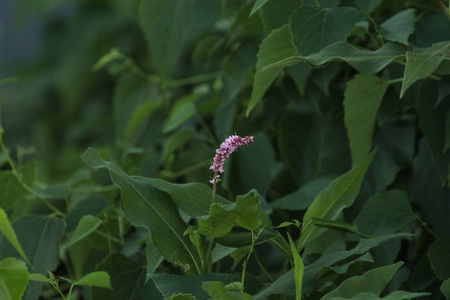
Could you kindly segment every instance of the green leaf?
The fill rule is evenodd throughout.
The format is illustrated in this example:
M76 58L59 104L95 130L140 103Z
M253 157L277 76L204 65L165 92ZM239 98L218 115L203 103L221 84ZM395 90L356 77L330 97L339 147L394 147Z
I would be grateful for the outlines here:
M61 239L64 232L65 226L64 220L53 216L31 215L26 215L16 220L12 225L25 254L29 258L33 271L44 275L57 269L59 261L59 252ZM38 296L42 286L42 282L30 282L25 293L24 299L33 298ZM0 256L3 258L12 256L17 257L16 249L8 243L1 242L0 249Z
M322 299L329 299L335 297L341 297L348 298L356 296L358 293L362 293L366 292L371 293L378 295L384 290L389 282L395 274L404 263L403 262L399 262L392 265L380 267L369 271L364 274L360 276L356 276L348 279L341 283L337 288L325 295Z
M160 101L146 101L139 104L134 110L130 118L125 132L125 136L127 140L131 139L133 135L140 125L142 125L147 118L161 106Z
M379 194L369 199L364 206L355 220L354 223L362 233L373 236L382 236L394 233L396 232L416 219L411 207L410 202L405 192L396 190L390 190Z
M104 161L99 155L95 149L89 148L82 156L83 161L93 169L104 168L108 168L113 183L121 189L121 205L126 218L132 225L147 228L152 232L152 238L155 245L167 260L172 263L179 266L185 271L189 270L200 273L200 260L195 250L188 237L183 235L187 227L181 218L175 205L167 194L156 189L146 179L135 177L130 177L125 173L113 162Z
M368 237L360 233L357 226L356 225L332 220L327 220L316 218L312 218L312 222L314 226L316 226L330 229L339 230L344 232L348 232L353 233L365 238L369 238Z
M303 278L303 286L302 290L304 294L312 293L317 289L317 274L324 268L345 260L350 257L357 255L361 255L373 248L395 239L402 238L407 238L413 236L410 234L402 234L397 234L370 239L363 239L353 248L349 250L338 248L330 248L318 259L314 263L305 266ZM265 299L270 295L274 294L291 295L295 295L295 289L294 270L291 269L280 277L268 287L264 289L255 296L255 300L260 300Z
M213 238L226 236L236 224L237 224L251 231L257 228L262 222L259 217L258 214L260 200L259 199L259 195L255 189L244 195L237 196L235 203L224 205L218 204L216 203L212 205L208 217L204 218L199 218L198 221L199 226L198 231L201 234Z
M155 188L169 194L177 206L187 214L192 217L196 218L200 216L204 216L209 214L209 210L212 203L212 192L210 187L206 184L193 182L184 184L171 183L158 178L152 178L148 180ZM216 194L215 200L219 203L232 203Z
M29 274L25 262L18 260L14 258L6 258L0 262L0 278L3 282L12 300L21 300L26 288L29 278ZM3 299L8 299L6 298L0 298Z
M351 298L343 297L336 297L330 298L327 300L399 300L414 299L417 297L421 297L426 296L431 294L427 293L413 293L405 291L395 291L387 296L382 298L377 295L378 294L370 293L360 293Z
M368 73L373 74L379 72L392 62L402 60L405 56L406 47L395 43L389 42L385 44L380 48L374 51L358 48L345 42L337 42L326 47L320 51L306 56L293 56L266 66L263 71L270 70L272 67L277 69L281 67L294 65L302 61L306 61L314 66L320 66L329 62L336 61L343 61L349 64L358 71L362 73Z
M445 134L445 138L444 153L448 150L450 149L450 112L448 112L446 117Z
M249 16L251 16L263 6L268 0L256 0L254 5L253 6Z
M112 287L110 282L110 278L109 274L103 271L98 271L87 274L80 279L76 281L73 285L79 285L92 286L110 289L112 290Z
M440 279L445 280L450 278L450 258L448 254L450 251L450 238L439 238L433 242L429 248L428 253L429 260L432 268L435 273Z
M153 243L152 239L148 237L146 247L146 257L147 267L146 278L147 280L151 277L149 276L154 273L163 261L164 259L160 252L158 250Z
M440 290L444 296L445 296L446 300L450 300L450 278L446 280L441 284Z
M377 112L389 83L376 76L368 74L357 74L348 84L344 96L345 122L350 143L350 148L352 156L352 162L353 166L358 165L367 155L371 151L372 138Z
M291 250L294 260L294 273L296 296L296 300L300 300L301 299L302 291L302 283L303 279L304 267L303 261L300 256L297 249L295 244L289 234L288 235L289 242L290 244Z
M85 215L79 222L70 240L68 245L70 246L74 244L83 239L91 234L96 231L97 228L101 225L102 221L102 220L90 215Z
M5 282L1 277L0 280L0 295L1 299L8 300L12 300L10 293L7 286Z
M195 300L198 298L196 298L190 294L184 294L181 293L173 295L167 300Z
M29 275L29 280L33 281L46 282L50 282L50 279L43 275L39 273L34 273Z
M356 7L360 10L370 13L372 12L381 4L382 0L356 0Z
M176 129L190 119L196 115L196 110L195 101L204 95L200 93L194 93L189 95L178 100L172 107L163 128L163 133L166 134Z
M140 24L145 34L152 59L152 64L164 80L169 78L177 62L183 48L184 41L189 30L191 19L192 1L188 0L184 1L170 0L142 0L139 9Z
M155 300L162 300L164 299L152 281L145 283L145 277L146 269L141 265L137 264L119 253L114 253L105 259L98 265L97 270L107 272L110 276L111 280L110 281L113 290L102 288L92 287L91 292L92 300L102 300L106 299L111 300L121 300L125 299L134 300L150 299Z
M408 37L415 31L414 13L414 9L406 9L396 14L381 24L379 30L383 37L388 40L401 43L408 46Z
M281 70L281 67L275 67L270 70L262 71L263 68L269 65L289 57L297 51L292 43L292 39L290 29L288 25L283 26L283 27L273 30L262 42L257 56L258 58L256 66L256 73L254 78L251 98L247 108L246 115L248 116L251 111L261 100L267 90Z
M222 282L216 281L203 282L202 287L208 294L211 298L213 300L252 300L253 298L251 295L244 293L240 291L231 290L231 291L226 288Z
M356 9L347 7L327 8L320 8L313 6L302 5L295 11L290 20L290 25L294 44L297 48L299 54L303 55L307 55L318 52L327 46L336 42L345 41L349 33L352 31L356 21Z
M1 208L0 209L0 231L11 244L17 251L20 255L27 263L31 265L31 264L24 252L19 242L12 226L5 211Z
M304 248L305 245L313 240L323 233L323 230L314 226L312 223L312 217L330 220L334 220L341 212L345 208L351 206L359 191L363 178L376 152L374 151L362 161L359 165L336 179L325 189L320 193L317 196L307 211L303 219L302 233L300 239L300 248Z
M14 204L18 203L21 198L28 193L24 187L20 183L11 171L0 171L0 207L4 209L4 210L8 210L14 206Z
M420 49L421 48L416 49L412 52L406 52L406 63L402 85L400 95L400 99L409 87L415 82L420 79L426 78L432 74L438 67L444 59L446 55L448 55L450 46L450 42L439 42L441 43L436 43L432 46L428 48Z
M194 295L193 296L198 299L210 299L207 294L202 288L202 283L206 281L219 281L225 284L235 281L236 277L230 274L214 274L192 275L183 275L183 276L171 274L152 274L151 277L155 284L163 295L165 297L170 297L171 295L181 293Z

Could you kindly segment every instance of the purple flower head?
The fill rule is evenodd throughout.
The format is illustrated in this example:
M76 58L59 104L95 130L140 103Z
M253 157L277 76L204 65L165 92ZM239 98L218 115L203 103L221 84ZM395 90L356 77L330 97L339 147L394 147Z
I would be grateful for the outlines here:
M232 135L227 138L220 146L216 151L215 157L210 169L214 171L214 177L209 182L214 185L220 177L220 173L224 173L224 165L227 158L239 147L248 145L250 142L254 142L254 136L249 136L241 137L236 135Z

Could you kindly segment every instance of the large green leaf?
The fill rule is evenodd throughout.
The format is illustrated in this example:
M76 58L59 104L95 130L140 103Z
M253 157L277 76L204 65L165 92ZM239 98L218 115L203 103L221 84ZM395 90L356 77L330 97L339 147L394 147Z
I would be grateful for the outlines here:
M102 300L106 299L113 300L121 300L125 299L134 300L149 299L162 300L164 299L152 281L145 283L145 275L146 271L144 267L118 253L114 253L105 259L98 265L97 270L107 272L111 278L110 283L113 289L113 290L103 288L93 287L91 290L91 295L93 300Z
M368 156L357 166L333 181L329 186L320 193L317 196L307 211L303 219L302 233L300 239L300 247L302 248L309 242L316 238L324 232L323 228L318 228L313 225L312 218L317 218L330 220L334 220L341 212L345 208L351 206L359 191L363 178L376 152L373 152Z
M327 8L320 8L312 6L302 5L295 11L290 20L290 25L292 33L294 45L297 47L298 53L304 56L309 54L318 52L327 46L336 42L345 41L348 35L352 30L356 21L356 9L347 7Z
M450 46L450 42L442 42L434 44L431 47L422 49L418 48L411 52L406 52L406 63L400 96L401 98L408 88L415 82L420 79L426 78L434 72L439 66L444 59L449 53Z
M410 202L405 192L396 190L391 190L379 194L369 199L364 206L355 220L354 223L362 233L373 236L381 236L394 233L416 219L411 207Z
M4 236L11 244L17 251L24 260L30 264L30 263L21 246L19 242L12 226L5 211L1 208L0 209L0 231Z
M428 251L428 255L432 269L439 278L443 280L450 278L450 258L448 254L450 251L450 238L441 238L433 242L430 247Z
M442 283L440 289L442 293L446 298L446 300L450 300L450 278L446 280Z
M292 43L292 38L289 26L285 25L283 27L273 30L264 40L261 44L258 54L258 58L256 66L256 73L254 78L253 87L251 98L247 108L246 114L248 116L251 111L261 100L267 90L281 70L281 67L275 67L269 70L263 72L262 69L267 66L274 63L289 57L297 51Z
M33 272L44 274L46 275L48 271L54 271L59 263L59 251L61 239L65 226L64 220L56 217L37 215L26 215L13 222L14 231L16 232L18 240L22 246L25 254L29 258ZM28 286L25 294L24 299L37 299L42 285L40 282L31 282ZM9 243L1 242L0 249L0 256L3 258L13 256L17 256L16 250Z
M415 28L414 15L414 9L407 9L396 14L384 22L380 26L380 32L384 38L391 41L398 42L403 44L408 45L408 37L413 33Z
M356 296L358 293L362 293L366 292L371 293L378 295L384 290L389 282L395 274L404 263L403 262L399 262L392 265L380 267L369 271L364 274L360 276L356 276L348 279L341 283L337 288L325 295L322 299L329 299L335 297L341 297L348 298Z
M167 79L171 74L175 66L182 51L185 38L189 30L192 5L191 0L182 1L172 0L142 0L139 9L140 23L146 37L151 55L153 65L163 79Z
M215 203L211 207L208 217L204 219L200 218L198 220L198 226L199 224L198 232L203 235L213 238L224 236L229 233L236 223L236 219L237 215L220 205Z
M136 177L130 177L125 173L113 162L104 161L93 148L89 148L81 157L90 167L95 169L102 168L107 168L113 181L121 190L121 203L125 216L131 224L149 229L152 233L152 238L155 245L167 260L179 266L185 271L201 272L201 264L198 255L188 237L183 235L187 227L181 218L175 205L167 194L158 190L149 184L147 180Z
M6 258L0 262L0 279L2 279L5 284L10 296L10 300L21 300L27 286L29 278L29 274L26 265L23 261L18 260L14 258Z
M337 42L326 47L320 51L306 56L293 56L279 61L267 66L264 70L270 70L272 67L277 69L281 67L294 65L302 61L305 61L315 66L320 66L329 62L336 61L343 61L349 64L358 71L362 73L369 73L373 74L379 72L392 62L400 60L404 58L406 49L404 46L394 43L389 42L385 44L380 48L374 51L359 48L345 42Z
M304 294L312 293L316 290L317 275L319 271L334 264L345 260L350 257L363 254L373 248L395 239L402 238L407 238L413 236L410 234L397 234L369 239L360 240L357 246L349 250L338 248L330 248L318 259L313 263L305 266L303 281L303 286L302 290ZM292 268L291 270L282 275L274 282L255 296L256 300L266 299L270 295L274 294L291 295L295 295L295 288L294 271Z
M74 244L91 234L101 225L102 221L102 220L90 215L85 215L79 222L69 242L69 246Z
M151 277L155 284L164 296L165 297L169 297L174 294L182 293L191 294L198 299L209 299L208 295L202 288L202 283L209 281L219 281L225 284L231 283L236 280L236 276L229 274L215 274L193 275L183 275L183 276L171 274L152 274Z
M112 290L109 274L104 271L98 271L87 274L72 284L74 285L78 285L93 286L97 287L106 288Z
M370 151L372 143L372 136L376 119L377 112L389 83L376 76L368 74L358 74L349 82L345 91L344 105L345 111L345 122L350 143L350 148L352 156L353 166L358 165Z

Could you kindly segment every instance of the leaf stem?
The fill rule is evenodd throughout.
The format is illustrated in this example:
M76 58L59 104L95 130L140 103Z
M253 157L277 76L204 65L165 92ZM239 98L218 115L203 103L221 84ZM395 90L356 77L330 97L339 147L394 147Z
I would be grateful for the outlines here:
M12 170L12 174L15 176L18 181L30 194L39 199L49 208L54 211L55 215L58 215L65 218L65 214L60 210L54 206L44 198L39 195L39 194L26 184L23 180L22 174L20 172L17 168L14 162L10 156L7 149L6 148L3 141L3 129L0 124L0 146L1 150L4 154Z
M253 229L251 232L252 240L250 248L246 259L243 264L243 268L241 278L241 292L243 292L244 291L245 277L246 270L248 262L253 251L256 238L255 240L255 237Z
M182 86L194 84L201 83L215 79L219 73L218 72L214 72L214 73L203 74L185 78L176 80L170 80L166 82L167 87L180 87Z
M436 238L437 240L438 236L428 225L418 214L414 214L419 222L425 229L427 231L435 238Z
M449 19L450 20L450 5L449 3L449 8L447 8L447 6L440 0L438 0L437 3L444 12Z
M209 241L209 243L206 256L206 262L207 268L206 272L209 273L211 272L212 268L212 260L210 264L209 260L212 259L212 246L214 241L214 237L211 237Z
M316 5L316 6L320 8L321 6L320 2L318 1L320 0L314 0Z
M268 278L271 282L275 282L274 281L273 277L272 277L264 266L259 259L259 258L256 251L254 253L254 257L258 265L263 272Z

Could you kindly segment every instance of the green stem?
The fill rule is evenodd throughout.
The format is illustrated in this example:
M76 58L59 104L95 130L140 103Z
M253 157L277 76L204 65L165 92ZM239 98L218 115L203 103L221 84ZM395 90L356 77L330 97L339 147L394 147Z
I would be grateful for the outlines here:
M0 128L0 145L1 149L5 156L12 170L12 174L15 176L18 181L30 194L39 199L48 207L52 210L54 211L55 215L58 215L65 218L65 214L45 199L38 194L30 187L23 181L22 175L18 170L14 162L10 156L4 144L2 136L3 130L3 128Z
M71 285L70 290L69 288L69 292L67 298L69 300L71 299L72 288L73 290L74 285Z
M246 270L248 262L253 251L255 240L254 232L253 230L251 231L252 239L251 245L249 251L249 252L246 259L243 264L243 267L241 279L241 292L243 292L244 291L245 277Z
M166 82L167 87L178 87L195 84L206 82L215 79L219 73L215 72L216 73L211 73L198 75L181 79L177 80L170 80Z
M320 2L318 1L320 0L314 0L316 5L316 6L320 8L321 6Z
M449 19L450 21L450 5L449 3L449 8L447 8L445 4L440 0L438 0L437 3L441 8Z
M111 241L116 243L120 245L123 245L123 242L107 233L105 233L101 231L97 230L98 231L94 231L98 234L108 239L108 241Z
M206 257L207 273L210 273L212 269L212 260L210 264L209 260L212 259L212 246L214 241L214 237L211 237L209 241L209 243L207 251Z
M274 281L273 277L272 277L264 266L259 259L258 255L257 254L255 250L254 255L254 257L258 265L263 272L271 282L275 282Z
M212 144L213 145L218 146L214 135L209 127L200 115L196 112L196 116L201 125L205 132L208 137L208 142Z
M428 225L421 217L420 219L420 216L416 214L413 215L415 215L417 219L426 230L427 231L435 238L436 238L437 240L438 236Z
M401 78L399 78L388 80L388 83L391 84L399 82L402 82L403 81L403 77Z

